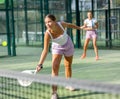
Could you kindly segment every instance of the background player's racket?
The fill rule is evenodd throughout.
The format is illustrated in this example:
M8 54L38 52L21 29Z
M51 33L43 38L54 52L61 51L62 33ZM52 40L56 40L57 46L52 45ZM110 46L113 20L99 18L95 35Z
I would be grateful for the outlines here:
M26 87L31 85L32 84L32 80L22 79L18 79L18 82L21 86ZM25 70L20 73L23 73L32 74L36 74L37 72L37 70Z

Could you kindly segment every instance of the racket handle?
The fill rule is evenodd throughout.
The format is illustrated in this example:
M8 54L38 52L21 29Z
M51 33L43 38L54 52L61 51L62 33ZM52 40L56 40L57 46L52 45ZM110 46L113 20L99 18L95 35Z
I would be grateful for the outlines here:
M42 64L41 64L36 65L39 66L42 70L43 66Z

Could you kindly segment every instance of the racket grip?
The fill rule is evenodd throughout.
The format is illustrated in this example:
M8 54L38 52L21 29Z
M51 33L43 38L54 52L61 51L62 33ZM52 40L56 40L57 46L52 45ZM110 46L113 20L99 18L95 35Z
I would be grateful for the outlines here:
M42 64L41 64L36 65L39 66L42 70L43 66Z

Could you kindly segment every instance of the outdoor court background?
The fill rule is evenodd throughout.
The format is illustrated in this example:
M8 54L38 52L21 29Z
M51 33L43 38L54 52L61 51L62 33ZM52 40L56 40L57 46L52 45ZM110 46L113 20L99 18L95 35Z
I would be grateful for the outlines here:
M75 49L73 61L72 68L73 72L72 77L74 78L91 80L104 81L120 84L120 50L111 50L107 49L103 50L99 49L99 52L100 60L96 61L95 58L94 50L92 49L88 49L87 52L87 56L86 58L81 60L80 57L82 54L83 49ZM8 56L0 57L0 69L7 69L11 70L20 71L32 69L35 69L37 64L38 64L39 59L42 51L42 48L36 47L17 47L16 50L17 56L10 57ZM38 73L41 74L51 74L51 53L48 53L47 57L43 65L45 67ZM59 76L64 76L64 69L63 58L61 64L59 74Z

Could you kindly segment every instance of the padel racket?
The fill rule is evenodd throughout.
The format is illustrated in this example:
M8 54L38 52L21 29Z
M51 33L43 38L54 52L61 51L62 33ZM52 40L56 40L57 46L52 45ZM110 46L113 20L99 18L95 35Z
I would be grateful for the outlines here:
M21 79L18 79L18 82L21 86L26 87L31 85L32 84L32 80L23 79L19 78ZM36 74L37 72L37 70L25 70L20 73L32 74Z

